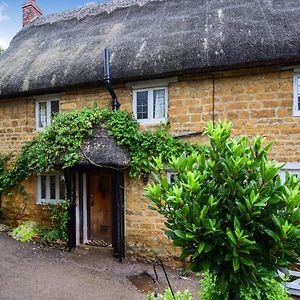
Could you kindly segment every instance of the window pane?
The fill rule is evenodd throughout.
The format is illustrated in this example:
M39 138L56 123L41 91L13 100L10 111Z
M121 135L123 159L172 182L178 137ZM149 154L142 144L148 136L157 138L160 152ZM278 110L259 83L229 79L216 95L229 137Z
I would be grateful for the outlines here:
M63 175L60 175L59 178L59 198L60 200L64 200L65 198L65 180Z
M56 198L56 177L55 175L51 175L50 178L50 198L51 200L55 200Z
M41 179L41 199L46 199L46 183L47 179L46 181L46 176L42 176L40 177Z
M169 176L169 184L173 185L177 180L178 179L178 175L175 173L170 173Z
M148 91L144 91L142 92L137 92L137 119L148 119Z
M51 116L54 114L59 112L59 101L57 100L55 101L51 101Z
M39 121L39 127L42 128L46 126L47 124L47 103L45 102L40 102L38 103Z
M154 90L153 93L153 118L156 119L164 118L165 116L165 90L163 89L161 90Z
M300 110L300 96L298 96L298 110Z

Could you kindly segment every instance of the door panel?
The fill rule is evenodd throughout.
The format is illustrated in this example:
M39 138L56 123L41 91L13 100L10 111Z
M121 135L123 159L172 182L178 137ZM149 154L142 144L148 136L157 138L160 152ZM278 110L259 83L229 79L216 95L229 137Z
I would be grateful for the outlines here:
M89 240L102 240L109 243L112 243L113 228L112 215L113 217L112 204L112 178L111 174L94 174L89 176L88 184L89 196L89 209L90 213L89 224Z

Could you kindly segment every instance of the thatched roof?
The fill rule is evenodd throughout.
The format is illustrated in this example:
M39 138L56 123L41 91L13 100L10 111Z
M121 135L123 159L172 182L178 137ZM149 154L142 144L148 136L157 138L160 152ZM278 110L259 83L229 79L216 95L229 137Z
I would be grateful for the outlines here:
M108 167L112 167L116 168L123 169L128 167L130 162L130 156L129 152L127 148L118 144L113 136L108 135L106 128L98 127L94 129L93 136L84 140L81 146L80 155L80 160L78 163L79 166L85 166Z
M102 63L103 49L108 46L111 51L111 69L113 78L118 81L124 81L165 76L236 67L257 64L283 63L300 62L300 2L289 0L141 0L119 0L111 3L94 5L62 13L39 17L18 33L5 53L0 56L0 97L27 92L48 91L78 85L99 84L103 77Z

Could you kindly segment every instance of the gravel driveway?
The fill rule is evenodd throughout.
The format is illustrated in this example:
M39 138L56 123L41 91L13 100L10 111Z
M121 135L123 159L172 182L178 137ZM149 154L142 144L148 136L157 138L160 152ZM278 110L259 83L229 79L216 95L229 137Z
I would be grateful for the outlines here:
M95 299L110 299L117 300L121 299L140 300L146 300L146 294L141 293L127 278L133 275L145 272L153 275L153 270L151 266L141 263L125 261L122 265L114 260L109 253L105 253L92 249L83 248L77 250L73 253L63 252L58 250L40 246L32 243L21 243L12 239L4 233L0 233L0 282L1 286L0 295L0 300L30 300L41 299L45 300L60 299L84 300ZM181 279L174 270L167 270L174 290L188 288L195 294L197 293L198 283L196 278ZM162 282L162 285L166 286L166 282Z

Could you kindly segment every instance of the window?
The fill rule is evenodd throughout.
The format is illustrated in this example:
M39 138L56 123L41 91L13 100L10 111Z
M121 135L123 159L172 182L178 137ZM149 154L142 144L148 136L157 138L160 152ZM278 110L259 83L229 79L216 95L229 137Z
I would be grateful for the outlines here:
M300 73L296 74L294 74L294 88L293 105L293 116L300 116Z
M56 204L60 202L61 200L65 199L66 190L65 189L65 181L64 176L60 173L53 173L49 174L41 175L37 176L37 196L36 203L39 204Z
M162 122L166 122L167 116L168 92L168 87L160 87L156 88L152 88L133 90L133 106L134 114L136 118L140 123L145 124L153 124Z
M54 113L58 113L59 111L59 100L48 100L44 99L46 100L37 100L36 103L36 110L35 114L36 118L36 130L41 130L46 127L50 125Z
M171 185L174 185L178 178L178 174L174 171L167 171L167 175L166 173L168 183Z
M284 167L279 172L279 174L282 184L285 182L286 178L286 172L288 172L292 174L296 177L299 177L300 175L300 164L298 163L286 163Z

